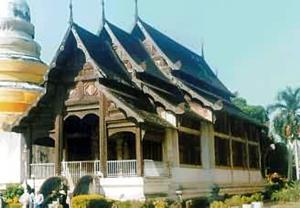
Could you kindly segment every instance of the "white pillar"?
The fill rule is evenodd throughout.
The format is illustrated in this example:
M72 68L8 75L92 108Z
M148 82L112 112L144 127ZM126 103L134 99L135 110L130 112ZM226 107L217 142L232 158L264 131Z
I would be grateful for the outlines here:
M299 162L298 147L298 142L296 139L294 142L294 147L295 159L296 173L296 179L299 180Z
M0 135L0 163L3 168L1 168L0 175L0 186L2 183L2 185L14 183L22 183L24 179L25 173L26 170L24 165L26 161L27 164L28 163L26 155L24 153L25 141L22 135L10 132L1 132Z

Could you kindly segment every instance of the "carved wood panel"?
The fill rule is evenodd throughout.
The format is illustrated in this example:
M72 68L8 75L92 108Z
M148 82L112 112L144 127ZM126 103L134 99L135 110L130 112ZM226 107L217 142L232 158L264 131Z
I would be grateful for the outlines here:
M108 101L107 114L107 120L119 120L126 119L126 115L118 108L117 107L115 103L111 101Z

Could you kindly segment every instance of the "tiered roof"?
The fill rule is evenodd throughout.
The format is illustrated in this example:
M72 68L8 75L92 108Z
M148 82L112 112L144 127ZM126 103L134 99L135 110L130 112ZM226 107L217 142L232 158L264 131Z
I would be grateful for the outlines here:
M190 103L196 103L204 109L212 112L222 110L246 120L258 124L241 111L231 103L230 99L233 95L213 72L203 57L193 52L138 18L135 26L130 34L104 19L104 25L99 34L94 34L72 22L58 51L51 66L45 85L49 82L55 82L61 79L62 75L69 73L65 66L70 66L70 60L72 63L72 54L77 47L81 49L89 59L93 66L99 73L99 86L104 90L104 94L110 98L126 107L125 111L130 111L129 114L136 118L138 122L146 122L153 123L164 126L171 126L168 122L159 117L157 107L160 107L175 114L192 113L196 115L201 119L207 119L197 112L190 108ZM49 101L55 97L48 86L47 92L41 100L30 110L15 125L20 127L26 125L26 121L33 119ZM167 66L163 69L157 65L156 58L147 48L146 44L150 43L157 53L156 56L160 56L165 62Z

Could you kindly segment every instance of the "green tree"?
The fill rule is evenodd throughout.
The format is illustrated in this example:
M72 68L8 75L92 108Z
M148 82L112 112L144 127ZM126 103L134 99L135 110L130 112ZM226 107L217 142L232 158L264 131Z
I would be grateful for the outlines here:
M251 117L252 118L264 124L265 123L268 121L268 113L264 107L263 106L259 106L249 105L246 100L246 99L240 97L236 97L232 99L233 104L236 106Z
M297 149L297 141L299 140L300 114L300 88L295 89L288 87L284 90L279 92L277 96L276 103L268 107L268 110L270 113L274 113L274 118L272 123L273 128L272 129L274 134L280 137L282 141L287 145L288 153L288 174L287 172L288 179L292 179L292 174L293 156L295 156L296 167L297 173L297 180L299 177L298 152Z

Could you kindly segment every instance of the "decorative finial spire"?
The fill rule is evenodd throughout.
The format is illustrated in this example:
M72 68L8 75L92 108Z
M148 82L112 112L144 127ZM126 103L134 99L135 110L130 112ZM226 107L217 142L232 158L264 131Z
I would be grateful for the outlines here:
M69 6L70 12L69 20L69 24L73 24L73 0L70 0Z
M204 46L204 41L202 41L201 48L201 55L203 59L205 59L205 55Z
M105 8L105 0L102 0L102 25L104 26L106 21Z
M139 11L138 4L138 0L135 0L135 21L138 22L139 16Z

